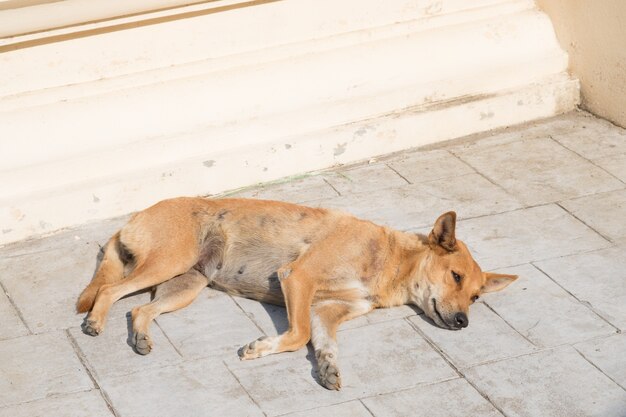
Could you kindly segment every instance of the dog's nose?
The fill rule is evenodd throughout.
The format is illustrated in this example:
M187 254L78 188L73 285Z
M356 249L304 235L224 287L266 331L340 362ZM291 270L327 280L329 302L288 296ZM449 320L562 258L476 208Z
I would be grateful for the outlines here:
M461 327L464 328L468 326L468 318L466 314L462 312L458 312L455 316L455 322L457 326L457 327Z

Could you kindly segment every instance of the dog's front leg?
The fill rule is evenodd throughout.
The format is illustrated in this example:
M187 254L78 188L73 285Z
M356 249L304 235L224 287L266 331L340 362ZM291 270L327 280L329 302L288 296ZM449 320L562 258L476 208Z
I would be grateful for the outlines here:
M270 337L264 336L240 348L238 352L240 359L244 360L257 358L275 353L297 350L306 345L311 338L310 321L310 313L311 305L316 289L315 282L303 269L292 266L283 268L278 271L281 287L285 300L289 324L289 330L278 336Z
M336 332L340 323L366 313L372 309L370 303L365 301L346 301L326 300L317 303L312 307L311 322L311 339L315 352L318 368L318 372L320 383L328 389L337 390L341 389L341 378L337 363L338 357L338 348L336 340Z

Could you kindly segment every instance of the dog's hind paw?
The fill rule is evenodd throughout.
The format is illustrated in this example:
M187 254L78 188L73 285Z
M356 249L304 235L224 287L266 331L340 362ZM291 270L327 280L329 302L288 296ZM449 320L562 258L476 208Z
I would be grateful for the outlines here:
M96 336L100 334L102 330L102 327L98 321L92 319L86 318L81 326L84 333L92 336Z
M318 360L318 372L321 385L330 390L340 390L341 386L341 378L340 373L335 363L329 361L327 357L322 355Z
M136 352L142 355L146 355L151 352L153 344L151 339L149 335L145 333L135 333L133 339L134 347Z

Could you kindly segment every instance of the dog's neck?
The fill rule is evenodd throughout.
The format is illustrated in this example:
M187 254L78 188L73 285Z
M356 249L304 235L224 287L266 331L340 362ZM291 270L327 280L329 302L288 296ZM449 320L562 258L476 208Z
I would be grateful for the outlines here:
M430 250L427 237L426 236L392 230L389 230L389 241L388 253L385 264L383 268L381 280L385 285L380 288L376 297L377 303L376 307L389 307L413 303L413 287L416 283L415 278L422 261Z

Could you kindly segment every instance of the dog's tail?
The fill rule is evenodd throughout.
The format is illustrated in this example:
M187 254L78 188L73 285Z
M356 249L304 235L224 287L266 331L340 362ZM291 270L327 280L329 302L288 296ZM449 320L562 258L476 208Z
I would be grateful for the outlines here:
M124 262L123 258L124 254L121 253L122 247L120 240L120 232L117 232L108 242L104 249L104 254L98 269L89 285L81 293L76 304L76 309L77 313L84 313L91 310L98 292L103 285L116 282L122 279L124 275Z

